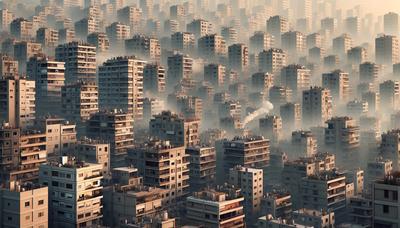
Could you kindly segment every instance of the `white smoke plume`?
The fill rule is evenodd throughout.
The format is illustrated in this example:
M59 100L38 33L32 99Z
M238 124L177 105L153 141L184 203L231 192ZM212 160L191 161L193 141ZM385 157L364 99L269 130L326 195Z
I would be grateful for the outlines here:
M273 108L273 104L271 102L267 101L263 101L263 102L260 108L259 108L253 112L249 114L244 118L243 122L243 126L245 126L250 122L254 120L256 118L264 114L268 114Z

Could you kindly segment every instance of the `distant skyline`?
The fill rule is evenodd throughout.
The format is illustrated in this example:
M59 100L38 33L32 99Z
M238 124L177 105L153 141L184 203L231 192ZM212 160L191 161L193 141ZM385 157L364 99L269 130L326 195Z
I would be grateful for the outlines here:
M381 14L389 11L398 12L400 11L400 0L381 0L383 1L375 0L337 0L340 6L346 9L353 7L357 5L361 5L363 6L365 11L368 12Z

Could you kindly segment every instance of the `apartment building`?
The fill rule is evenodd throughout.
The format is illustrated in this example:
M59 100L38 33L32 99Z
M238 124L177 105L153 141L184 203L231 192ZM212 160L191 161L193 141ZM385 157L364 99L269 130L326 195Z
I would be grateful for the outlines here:
M189 156L189 162L190 160L189 166L190 188L194 191L199 191L207 187L211 186L215 183L216 173L216 151L215 147L211 147L205 146L201 147L197 146L195 147L190 147L186 148L186 152Z
M116 110L111 111L103 111L93 114L87 122L87 126L86 133L88 137L92 139L103 140L107 140L110 145L110 164L112 168L120 166L125 164L125 156L127 153L127 149L133 145L134 134L133 129L133 118L131 114Z
M373 205L373 227L395 227L400 225L399 216L399 210L398 197L400 189L399 174L398 172L394 172L377 181L373 185L372 197Z
M178 206L181 202L181 200L189 194L189 155L185 153L185 146L175 146L166 141L154 139L146 142L140 146L130 149L128 153L128 162L139 169L139 175L143 176L144 185L170 190L168 195L167 193L165 204Z
M34 121L36 116L36 98L35 81L24 78L14 77L16 78L0 79L0 92L2 95L0 99L0 106L2 107L0 110L0 121L6 122L15 127L26 128L34 125Z
M211 190L205 190L201 192L197 192L192 196L188 197L186 200L186 218L189 224L208 227L212 228L245 227L244 219L245 217L243 210L243 203L244 199L239 190L235 189L223 189Z
M145 93L149 93L154 95L158 95L164 93L166 90L166 71L164 67L158 64L147 64L144 66L143 73L143 89Z
M62 44L56 47L55 54L56 61L60 61L65 62L65 84L75 83L79 81L96 81L96 47L90 44L86 43L73 41L73 42Z
M163 112L155 116L150 120L149 125L150 135L157 137L163 140L168 140L174 145L194 146L198 145L200 140L199 135L200 121L196 119L184 119L175 114L168 111L163 111Z
M72 158L62 157L60 162L50 162L40 166L39 175L39 183L48 187L49 191L53 193L49 195L49 219L50 223L49 226L53 227L57 226L64 227L83 227L95 225L100 225L103 216L102 211L102 200L103 196L102 191L103 187L101 181L103 177L101 171L103 167L101 164L93 164L72 160Z
M308 90L303 91L302 102L302 111L303 123L306 127L312 124L316 125L320 125L332 117L332 108L333 110L332 101L332 97L329 89L324 88L320 87L312 87Z
M38 227L45 228L49 227L48 222L48 204L49 206L48 197L48 187L29 182L21 184L17 182L13 182L9 184L11 185L4 188L0 188L0 211L2 215L0 218L0 227Z
M266 167L269 163L269 156L270 152L269 147L270 147L269 140L261 136L244 136L242 137L235 137L231 140L227 140L223 142L224 154L224 169L226 174L228 173L230 168L236 167L238 165L249 168L253 168L262 169Z
M101 109L120 109L133 115L135 120L139 120L143 118L143 69L146 62L133 56L126 56L124 57L118 57L110 59L103 63L99 68L99 104Z
M97 140L87 139L89 138L84 138L77 142L73 151L77 159L86 162L91 163L102 164L103 166L102 170L102 174L104 178L109 178L111 173L110 164L110 146L108 143Z
M227 182L233 185L238 188L240 188L244 198L243 207L244 205L244 211L246 215L246 218L249 222L261 215L261 211L263 194L263 169L247 168L239 166L235 166L229 170L229 178Z
M85 81L81 81L76 83L68 85L63 86L61 90L61 108L62 114L66 119L79 123L84 122L89 119L91 115L99 111L98 102L98 87L95 82Z
M290 65L283 67L281 70L281 82L282 86L285 86L292 90L294 94L296 97L301 94L303 90L305 90L310 87L311 79L311 71L305 67L300 65Z
M335 148L339 148L345 150L350 150L356 148L360 146L360 127L356 124L356 120L350 117L344 116L346 117L334 117L330 119L326 122L328 126L325 129L325 145L329 146L333 146Z
M349 74L344 72L340 70L336 70L330 73L326 73L322 74L322 86L325 88L329 89L332 97L336 102L344 102L348 100L350 95L350 89Z
M261 51L258 56L258 66L260 70L260 71L265 72L271 73L277 76L280 74L281 70L285 65L286 67L287 60L287 56L286 52L281 49L273 48L270 49Z
M37 120L37 125L46 135L46 147L48 156L57 157L68 154L72 152L75 146L77 139L76 125L64 119L60 118L48 117Z
M35 55L34 57L30 58L27 64L27 74L30 79L35 80L36 102L36 115L39 116L50 115L48 114L58 115L62 113L60 113L61 95L61 89L64 85L65 77L65 67L64 62L55 61L52 59L42 54L40 55Z
M264 117L259 119L259 130L261 135L268 139L273 143L275 144L279 143L282 138L283 138L282 119L280 116L272 115L267 115Z

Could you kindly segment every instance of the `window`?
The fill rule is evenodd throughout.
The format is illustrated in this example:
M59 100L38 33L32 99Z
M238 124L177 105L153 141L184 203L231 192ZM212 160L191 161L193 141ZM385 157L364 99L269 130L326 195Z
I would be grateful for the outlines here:
M66 184L66 188L68 189L72 189L72 184Z
M44 216L44 212L39 212L38 215L38 217L43 217Z
M59 185L57 181L52 181L52 186L58 187Z
M393 200L397 201L398 199L398 192L397 191L393 191Z
M389 191L388 190L384 190L384 198L389 198Z
M25 207L29 207L30 206L30 202L28 201L29 202L25 202Z
M389 214L389 206L387 205L383 205L383 213L387 214L388 212Z
M43 205L44 204L44 200L39 200L38 203L38 205Z

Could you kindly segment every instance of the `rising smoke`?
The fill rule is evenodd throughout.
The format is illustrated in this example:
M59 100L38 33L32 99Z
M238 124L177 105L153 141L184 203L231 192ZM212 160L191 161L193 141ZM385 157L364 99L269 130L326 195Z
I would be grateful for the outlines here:
M264 114L268 114L273 108L273 104L271 102L267 101L263 101L263 102L260 108L259 108L253 112L249 114L244 118L243 122L243 126L245 126L256 118Z

